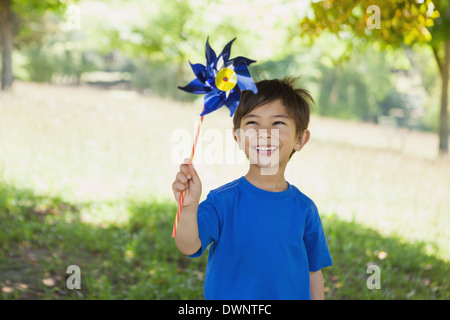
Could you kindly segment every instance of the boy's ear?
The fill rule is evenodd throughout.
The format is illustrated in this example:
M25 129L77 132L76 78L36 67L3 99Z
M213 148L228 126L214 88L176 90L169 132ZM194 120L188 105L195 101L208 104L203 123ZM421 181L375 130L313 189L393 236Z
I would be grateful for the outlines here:
M310 138L310 131L307 129L305 129L301 135L299 135L295 145L294 148L295 151L299 151L306 145Z
M239 144L240 144L240 140L239 135L238 133L240 129L233 128L232 133L233 131L233 137L235 141Z

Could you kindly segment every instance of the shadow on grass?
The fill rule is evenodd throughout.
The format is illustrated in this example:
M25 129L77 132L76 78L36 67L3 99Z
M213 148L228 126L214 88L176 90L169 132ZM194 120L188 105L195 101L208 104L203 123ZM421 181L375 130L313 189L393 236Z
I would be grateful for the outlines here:
M449 279L450 263L436 257L432 252L436 250L435 246L422 242L408 243L395 236L384 237L377 231L357 223L343 221L334 216L327 216L322 218L326 235L334 265L330 268L323 271L327 296L331 299L448 299L450 295ZM380 289L368 289L367 280L372 281L368 278L375 275L374 271L367 268L372 265L379 266Z
M5 299L200 299L204 296L202 286L206 259L193 261L179 253L171 236L171 226L176 208L174 204L157 202L141 203L127 200L125 206L121 203L86 203L78 204L68 203L60 198L37 195L31 190L19 189L0 183L0 247L0 297ZM82 215L89 213L113 211L115 206L125 207L129 217L128 221L122 224L108 223L91 224L86 222ZM80 266L81 276L81 290L68 290L66 283L71 274L65 273L70 265Z
M176 210L174 202L142 202L127 200L125 207L129 218L125 223L91 224L84 221L83 214L103 205L103 210L114 207L116 203L88 203L78 204L68 203L60 198L36 195L32 190L19 189L0 183L0 246L0 297L4 299L203 299L203 282L207 253L200 258L190 259L179 253L170 235ZM324 270L326 298L331 299L449 299L449 263L429 254L429 245L422 243L407 244L394 237L384 237L374 230L355 223L344 222L335 216L323 216L323 222L334 263L333 267ZM380 268L381 289L369 290L365 284L369 275L366 268L374 263ZM69 276L66 272L69 265L80 266L81 290L68 290L66 283Z

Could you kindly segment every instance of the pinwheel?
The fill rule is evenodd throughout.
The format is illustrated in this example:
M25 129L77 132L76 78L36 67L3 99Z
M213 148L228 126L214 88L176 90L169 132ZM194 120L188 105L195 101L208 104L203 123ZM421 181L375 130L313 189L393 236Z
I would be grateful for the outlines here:
M206 66L199 64L193 64L189 62L196 78L190 82L187 86L177 88L193 94L205 94L203 111L200 115L200 121L198 125L190 157L191 163L194 156L195 150L204 116L220 108L224 105L230 110L230 115L232 117L238 106L242 90L250 90L254 93L257 93L257 89L248 69L248 66L256 61L240 56L230 59L231 47L236 38L230 41L224 48L218 57L214 50L209 46L209 37L206 42L205 57L206 55ZM184 191L180 196L177 213L171 237L175 237L182 206L184 199Z

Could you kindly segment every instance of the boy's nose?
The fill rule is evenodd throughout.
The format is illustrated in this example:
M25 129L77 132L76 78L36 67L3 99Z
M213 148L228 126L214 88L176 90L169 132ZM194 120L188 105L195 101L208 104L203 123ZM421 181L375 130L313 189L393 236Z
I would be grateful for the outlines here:
M271 134L270 135L270 130L266 129L259 129L258 134L259 138L270 138Z

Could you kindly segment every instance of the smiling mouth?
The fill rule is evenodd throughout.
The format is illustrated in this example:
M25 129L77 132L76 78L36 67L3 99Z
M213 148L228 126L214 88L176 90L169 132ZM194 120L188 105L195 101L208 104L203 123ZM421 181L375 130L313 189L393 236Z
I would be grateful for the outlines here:
M259 154L266 155L270 155L279 149L275 146L257 146L256 149L258 153Z

